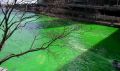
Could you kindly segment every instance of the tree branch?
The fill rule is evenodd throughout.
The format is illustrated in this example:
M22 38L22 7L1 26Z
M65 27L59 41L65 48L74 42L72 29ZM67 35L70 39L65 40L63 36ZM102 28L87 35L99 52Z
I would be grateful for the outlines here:
M62 33L62 34L56 37L48 42L47 42L43 44L42 45L40 48L32 48L36 38L36 36L31 45L31 48L28 50L27 51L16 54L11 54L0 60L0 65L5 62L12 58L17 57L19 57L29 53L32 52L43 50L44 50L50 47L50 45L51 45L56 41L65 37L71 33L72 32L69 32L65 34L65 32ZM48 44L47 45L47 46L44 45Z

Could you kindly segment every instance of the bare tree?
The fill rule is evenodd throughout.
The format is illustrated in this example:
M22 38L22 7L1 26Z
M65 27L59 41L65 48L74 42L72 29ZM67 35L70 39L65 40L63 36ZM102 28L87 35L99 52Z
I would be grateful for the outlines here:
M37 15L25 16L26 14L26 6L22 12L21 16L19 16L19 19L15 20L14 20L18 15L19 11L14 12L16 11L14 11L17 4L17 1L19 0L12 0L14 1L10 3L9 0L5 3L3 5L1 1L0 3L1 15L3 15L3 17L0 22L0 31L1 29L3 33L1 38L2 38L0 41L0 52L2 50L3 46L5 43L12 35L18 28L23 27L27 24L25 23L29 23L28 22L24 23L24 26L22 23L24 21L31 18L35 17ZM20 2L22 3L23 1L23 0ZM32 19L31 21L33 21ZM20 25L22 24L22 26ZM27 4L26 5L27 7Z
M37 19L38 19L40 18L36 16L38 15L35 15L25 16L27 12L25 11L26 9L25 7L24 10L21 15L18 19L19 20L14 20L18 14L17 15L18 11L14 13L15 7L17 3L17 0L15 0L10 4L9 5L9 1L5 4L0 3L1 12L3 16L3 17L0 22L0 29L3 33L1 38L0 36L0 53L2 50L2 48L4 48L5 41L6 43L8 39L12 36L15 31L21 27L23 27L29 22L33 21ZM30 49L27 50L23 52L16 54L11 54L7 56L4 56L4 58L0 59L0 65L7 61L8 60L15 57L19 57L28 53L37 51L41 50L45 50L46 49L50 47L48 46L50 46L55 42L58 40L63 38L70 34L74 29L68 30L66 32L66 27L63 32L61 34L53 36L55 37L50 39L52 40L50 40L44 43L40 46L35 48L33 46L36 40L37 40L37 36L35 36L33 42L31 42L31 46ZM35 17L37 18L29 21L28 21L23 24L24 21L28 19L32 18Z
M31 45L30 49L27 50L23 52L16 54L11 54L7 56L0 60L0 65L7 61L8 60L15 57L19 57L25 55L25 54L37 51L48 49L52 44L58 40L62 39L63 38L64 38L70 34L73 30L66 31L66 29L64 29L64 31L58 35L54 36L54 38L53 38L47 42L43 43L41 46L36 48L34 47L33 46L35 42L36 39L37 41L37 37L36 35ZM68 30L68 29L67 28L67 30Z

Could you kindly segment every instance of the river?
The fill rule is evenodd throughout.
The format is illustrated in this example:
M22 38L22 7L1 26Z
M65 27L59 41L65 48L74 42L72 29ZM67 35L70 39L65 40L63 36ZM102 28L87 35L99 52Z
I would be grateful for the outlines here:
M26 27L22 28L21 28L15 32L11 38L7 41L2 52L0 54L0 59L7 55L11 53L19 53L29 49L31 44L31 43L36 35L39 35L38 38L35 43L34 48L40 47L44 42L46 42L52 38L56 35L61 34L59 33L63 32L65 27L70 29L71 28L78 28L72 32L66 37L62 39L55 42L54 43L50 48L42 51L33 52L17 58L13 58L2 64L1 67L7 68L8 70L9 71L115 71L115 70L112 66L112 62L115 58L116 59L120 60L120 55L119 57L120 51L120 44L119 46L120 40L120 30L117 28L105 26L87 22L78 22L70 20L65 19L61 19L47 16L42 15L38 15L38 16L42 16L38 20L27 24Z

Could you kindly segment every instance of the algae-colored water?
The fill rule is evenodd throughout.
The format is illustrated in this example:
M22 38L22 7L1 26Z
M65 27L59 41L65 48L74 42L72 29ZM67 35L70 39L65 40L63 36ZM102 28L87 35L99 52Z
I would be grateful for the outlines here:
M35 22L34 23L30 23L24 28L22 28L16 31L13 35L6 43L3 50L0 54L0 59L4 57L6 55L13 53L19 53L21 52L29 49L32 41L33 41L34 36L39 35L39 39L35 42L34 48L39 47L43 44L42 43L46 42L52 38L56 35L57 35L64 31L65 26L66 27L70 29L71 28L78 28L72 32L66 37L53 43L50 47L51 48L41 51L33 52L17 58L13 58L2 64L1 67L8 68L8 71L115 71L115 70L112 66L112 60L116 59L119 60L120 60L120 44L119 46L120 40L120 30L117 28L110 27L101 25L97 25L92 23L84 22L78 22L56 18L45 16L41 16L41 18Z

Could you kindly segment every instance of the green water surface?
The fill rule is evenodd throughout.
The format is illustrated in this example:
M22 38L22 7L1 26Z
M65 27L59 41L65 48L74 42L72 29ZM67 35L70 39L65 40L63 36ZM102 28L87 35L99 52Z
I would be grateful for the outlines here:
M62 39L58 40L51 45L48 49L40 51L30 53L20 57L10 59L0 66L8 69L8 71L116 71L112 66L112 61L115 59L120 60L120 35L120 30L117 28L110 27L101 25L97 25L92 23L84 22L77 22L69 20L62 19L45 16L41 16L41 18L35 22L29 24L37 24L38 28L29 26L25 28L22 28L16 31L13 35L6 43L3 50L0 54L0 59L9 54L14 53L19 53L29 49L31 44L31 43L36 35L39 35L38 38L35 43L34 48L40 47L44 42L46 42L55 36L61 34L64 30L66 27L68 32L71 29L76 28L75 30L71 32L68 36Z

